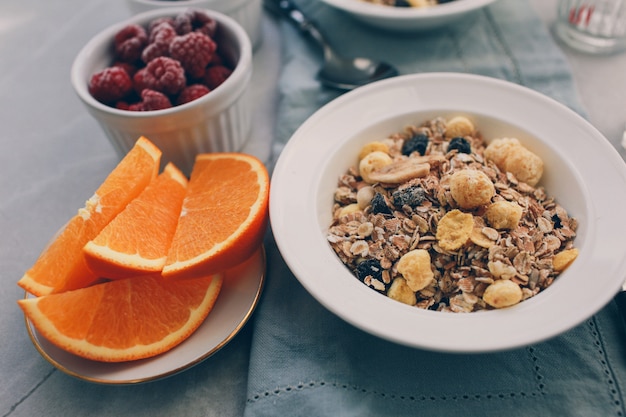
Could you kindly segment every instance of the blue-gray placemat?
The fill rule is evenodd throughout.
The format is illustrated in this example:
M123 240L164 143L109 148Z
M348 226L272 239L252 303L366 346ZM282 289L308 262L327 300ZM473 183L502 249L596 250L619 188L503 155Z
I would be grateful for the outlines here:
M245 416L439 416L456 415L481 416L626 416L623 391L626 387L626 334L613 303L585 322L562 335L535 345L503 352L467 355L432 352L400 346L360 331L330 313L307 293L284 263L272 238L268 236L266 243L268 258L268 277L263 297L255 313ZM501 0L450 27L427 33L400 34L374 30L315 0L296 0L309 16L314 19L339 51L347 55L371 56L394 63L402 74L439 71L467 72L505 79L537 90L584 114L566 60L529 4L523 0ZM315 45L302 38L290 24L283 22L281 26L284 44L276 141L274 147L275 159L291 135L311 114L338 95L336 91L321 88L315 76L320 64L320 55Z

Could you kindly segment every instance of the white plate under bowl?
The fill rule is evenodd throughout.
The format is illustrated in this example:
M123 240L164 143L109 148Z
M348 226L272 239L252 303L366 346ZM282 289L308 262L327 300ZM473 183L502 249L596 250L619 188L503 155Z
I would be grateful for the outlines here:
M321 0L329 5L343 11L358 20L371 26L387 30L399 32L406 31L424 31L431 30L455 23L462 19L468 18L472 14L496 0L456 0L451 2L429 7L411 8L403 8L380 5L358 0Z
M290 269L305 288L323 305L338 316L357 327L385 339L412 347L451 352L488 352L524 346L553 337L579 324L605 306L620 288L626 269L626 246L622 243L626 232L623 210L626 205L626 165L612 145L588 122L565 106L535 91L509 82L476 75L448 73L432 73L401 76L357 89L338 98L317 111L294 133L279 157L272 176L270 203L270 218L277 245ZM368 288L355 278L334 253L326 239L334 193L339 175L356 162L356 155L363 144L403 130L406 125L420 123L436 116L450 117L463 114L472 119L487 141L497 137L517 137L529 148L542 156L546 166L541 183L580 223L575 243L580 253L576 261L548 288L536 296L510 308L465 314L448 313L424 310L397 302Z
M176 374L198 364L218 351L236 336L251 316L260 298L265 278L266 263L265 252L262 247L249 260L225 273L221 290L214 307L200 327L186 340L174 348L157 356L141 360L118 363L108 363L88 360L69 353L57 347L40 335L27 318L26 326L32 341L39 353L49 362L61 371L80 379L95 383L123 385L152 381Z

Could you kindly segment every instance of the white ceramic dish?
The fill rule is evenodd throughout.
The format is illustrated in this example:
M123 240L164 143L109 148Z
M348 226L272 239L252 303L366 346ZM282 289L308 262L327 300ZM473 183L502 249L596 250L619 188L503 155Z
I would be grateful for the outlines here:
M279 157L272 176L270 206L270 218L276 242L287 264L304 287L323 305L338 316L357 327L385 339L413 347L453 352L487 352L523 346L547 339L572 328L601 309L616 293L621 286L626 268L626 247L623 243L626 227L622 212L626 204L626 165L608 141L584 119L563 105L535 91L497 79L465 74L434 73L402 76L360 88L337 99L317 111L294 134ZM366 143L402 130L408 124L422 122L436 116L460 115L470 117L486 139L505 136L516 137L545 160L546 167L542 184L580 223L575 244L580 252L578 259L544 292L511 308L477 313L459 314L423 310L397 302L366 287L343 265L326 240L326 233L331 221L331 209L338 176L355 163L358 150Z
M329 5L345 12L364 23L375 27L393 31L423 31L430 30L451 24L468 17L473 13L495 1L496 0L458 0L426 8L401 8L379 5L357 0L321 0Z
M224 277L223 285L213 310L202 324L189 338L173 349L155 357L136 361L117 363L107 363L88 360L66 352L52 344L40 335L27 319L26 326L32 341L39 353L54 366L67 374L86 381L104 384L133 384L160 379L183 371L203 361L218 351L234 338L251 316L260 298L265 278L266 260L262 247L255 255L243 264L228 271Z
M251 112L248 88L252 74L252 50L250 40L241 26L230 17L216 11L204 10L219 23L215 41L235 67L231 75L223 83L208 94L188 103L161 110L137 112L117 109L95 100L88 90L88 81L92 74L110 65L112 60L111 43L115 34L128 24L139 24L145 26L154 19L166 16L175 16L188 9L184 8L157 9L138 14L131 18L108 27L96 35L83 47L74 60L71 71L71 82L78 96L103 129L120 157L129 151L140 136L146 136L163 151L164 161L172 162L186 174L190 174L197 154L205 152L236 152L243 148L251 134Z
M249 36L254 48L260 45L262 38L261 18L262 16L262 0L127 0L130 10L134 13L141 13L158 8L177 7L200 8L214 10L225 14L231 17L241 25Z

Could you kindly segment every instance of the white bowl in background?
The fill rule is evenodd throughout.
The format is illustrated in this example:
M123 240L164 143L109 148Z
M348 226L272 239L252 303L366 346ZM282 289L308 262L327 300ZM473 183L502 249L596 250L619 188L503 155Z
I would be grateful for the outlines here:
M254 49L258 47L262 40L262 29L261 25L262 11L262 0L127 0L128 5L132 13L140 13L159 8L173 7L178 8L182 7L214 10L225 14L231 17L239 23L244 29L250 38Z
M385 339L412 347L451 352L488 352L524 346L553 337L577 325L597 312L611 300L621 286L626 268L626 247L623 243L626 227L622 213L626 203L626 165L612 145L589 123L567 107L535 91L509 82L476 75L448 73L432 73L401 76L362 87L335 99L312 115L293 135L280 155L272 175L270 209L272 229L279 249L292 272L309 293L329 310L354 326ZM580 251L577 260L556 279L552 285L535 296L509 308L463 314L424 310L401 303L378 293L360 282L337 257L327 240L327 234L332 218L333 198L339 176L356 163L356 156L363 145L401 131L409 124L419 124L436 116L450 117L463 114L471 119L487 141L499 137L516 137L527 147L541 156L546 165L541 184L579 223L575 245Z
M114 35L125 26L134 23L146 26L153 19L166 16L176 16L187 8L164 8L145 12L108 27L96 35L83 47L74 60L71 70L71 82L77 94L89 112L99 123L119 155L124 156L140 136L145 136L163 151L164 162L171 161L189 176L196 154L206 152L229 152L242 150L251 133L251 117L250 100L246 97L252 73L252 55L250 39L240 25L230 17L218 12L205 10L218 24L216 39L222 53L228 57L234 67L232 74L219 86L204 96L185 104L162 110L137 112L117 109L97 101L88 91L88 81L94 73L112 64L112 44Z
M374 4L359 0L321 0L329 5L345 12L362 22L375 27L393 31L422 31L431 30L457 22L462 19L469 18L471 14L492 3L497 0L458 0L429 7L411 8L403 8Z

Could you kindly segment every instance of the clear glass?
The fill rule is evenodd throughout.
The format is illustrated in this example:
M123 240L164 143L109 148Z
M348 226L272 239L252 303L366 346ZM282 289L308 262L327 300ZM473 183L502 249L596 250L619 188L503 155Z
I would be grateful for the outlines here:
M567 44L578 50L591 53L611 53L626 50L626 0L559 0L558 7L558 13L554 28L556 35Z

